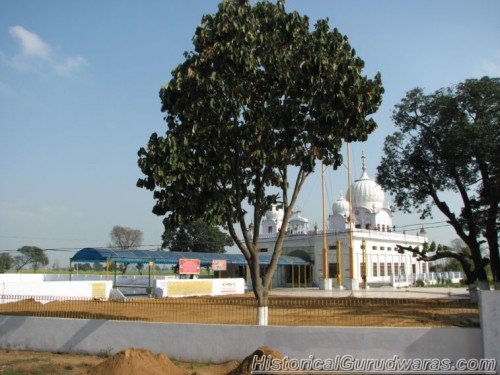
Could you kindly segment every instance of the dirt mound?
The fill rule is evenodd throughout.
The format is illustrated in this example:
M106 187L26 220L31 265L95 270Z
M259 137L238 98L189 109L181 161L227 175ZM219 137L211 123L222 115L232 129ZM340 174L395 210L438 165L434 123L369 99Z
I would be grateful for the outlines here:
M259 357L266 356L270 356L275 359L282 359L285 357L281 353L273 349L267 348L269 347L261 346L250 355L245 358L237 368L231 371L228 375L251 375L252 371L252 363L255 356Z
M135 375L139 374L158 375L184 375L187 373L176 367L165 354L154 354L148 350L133 348L129 348L116 354L88 371L87 374L91 375Z

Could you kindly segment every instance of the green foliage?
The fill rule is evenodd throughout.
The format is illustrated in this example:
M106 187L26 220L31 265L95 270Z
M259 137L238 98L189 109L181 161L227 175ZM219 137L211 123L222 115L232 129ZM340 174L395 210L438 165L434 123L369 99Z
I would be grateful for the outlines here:
M500 264L498 252L499 187L500 123L500 79L485 77L478 79L470 79L451 88L442 89L426 96L421 88L410 90L394 110L393 119L399 130L385 139L384 154L378 170L378 180L382 187L394 195L396 207L406 212L419 211L422 218L430 217L432 207L436 206L446 217L458 235L471 250L473 262L481 279L485 279L485 274L479 270L482 263L480 248L483 238L488 243L492 267L500 277ZM462 200L462 208L456 215L443 199L442 192L456 192Z
M99 272L104 270L105 268L103 264L99 262L95 262L93 265L92 269L95 271Z
M143 273L144 267L144 263L137 263L136 266L135 266L140 275L144 274Z
M283 171L292 164L309 172L314 168L314 159L322 159L328 164L339 165L341 140L366 140L367 135L375 129L375 121L365 118L379 107L382 92L379 76L373 82L359 74L364 65L349 45L346 38L335 29L330 31L325 20L319 21L313 32L309 31L308 19L296 13L286 13L282 6L264 2L253 5L246 1L226 1L221 3L217 14L204 16L194 36L195 50L186 55L186 61L173 70L171 81L159 91L169 130L165 137L151 136L148 148L139 150L139 165L147 178L139 180L138 185L156 191L154 213L167 216L164 223L171 229L200 217L213 224L225 224L229 213L232 222L239 220L239 213L230 209L247 199L252 206L258 198L264 198L260 208L266 210L278 200L276 195L261 196L260 189L266 186L283 187Z
M201 220L197 220L193 222L182 226L175 230L166 229L162 236L163 243L161 247L167 248L171 251L192 252L200 252L225 253L225 246L232 246L234 243L231 237L219 230L219 228L210 225Z
M7 271L13 266L14 260L10 254L6 253L1 253L0 256L0 273L3 273Z
M90 263L82 263L84 264L79 264L78 266L78 270L81 271L85 272L88 271L92 270L92 267Z
M17 272L27 265L32 265L33 270L37 271L40 266L46 266L49 262L49 260L45 253L41 248L34 246L24 246L16 251L21 255L17 255L14 259L15 268Z
M415 283L415 286L418 287L423 287L425 286L425 282L421 279L417 279Z
M147 147L139 150L139 166L146 177L138 180L137 186L153 191L156 202L152 212L163 217L166 230L173 230L199 219L209 224L226 226L250 265L254 287L260 290L262 280L255 262L258 257L257 243L262 216L274 203L281 202L285 212L283 226L285 228L298 195L307 176L313 172L316 159L336 168L343 162L340 153L342 141L364 141L376 127L375 121L368 117L378 109L383 91L379 74L372 80L361 74L364 64L349 44L347 38L336 29L330 30L327 20L319 20L311 31L308 18L295 12L287 14L282 3L239 1L222 1L216 14L204 16L193 38L194 50L185 54L185 61L173 70L171 80L160 89L160 97L168 129L164 137L152 134ZM281 242L277 241L273 254L273 260L264 277L264 291L269 286L281 249ZM247 234L248 226L246 215L249 206L253 208L253 238ZM289 167L296 167L298 171L293 183L289 181ZM233 226L238 225L245 239L240 241Z

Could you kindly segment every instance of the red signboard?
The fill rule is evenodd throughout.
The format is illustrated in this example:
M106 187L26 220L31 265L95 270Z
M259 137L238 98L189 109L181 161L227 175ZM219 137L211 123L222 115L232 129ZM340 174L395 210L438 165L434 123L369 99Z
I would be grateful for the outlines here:
M227 269L227 264L226 260L212 260L212 267L213 271L226 271Z
M179 259L179 274L199 274L201 269L200 264L200 259Z

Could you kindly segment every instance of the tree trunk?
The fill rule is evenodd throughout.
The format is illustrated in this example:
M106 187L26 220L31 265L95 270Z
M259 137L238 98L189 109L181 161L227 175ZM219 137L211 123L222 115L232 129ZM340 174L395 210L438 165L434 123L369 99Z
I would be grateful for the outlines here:
M498 241L498 232L493 224L493 227L488 226L486 233L489 248L490 260L490 265L492 273L493 278L493 282L495 286L495 290L500 290L500 261Z
M485 264L483 264L483 258L481 254L480 246L475 237L468 237L468 241L464 241L469 247L471 254L473 265L473 270L479 270L477 273L477 279L468 281L473 284L476 280L478 285L481 290L489 290L489 286L485 269Z
M487 277L486 271L484 267L478 272L477 283L480 290L490 290L489 283Z
M470 299L472 303L478 303L479 301L478 292L477 288L475 284L469 284L468 287Z
M259 296L258 300L257 317L257 325L262 326L267 326L268 324L268 294L263 291L263 293Z

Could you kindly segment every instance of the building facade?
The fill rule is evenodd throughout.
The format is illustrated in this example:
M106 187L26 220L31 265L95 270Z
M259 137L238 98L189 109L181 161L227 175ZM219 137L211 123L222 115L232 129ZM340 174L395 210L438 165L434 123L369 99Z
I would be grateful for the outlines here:
M392 220L393 216L391 210L385 203L385 194L380 186L368 176L363 158L363 174L348 187L346 197L341 195L332 205L325 236L328 253L328 276L333 279L333 285L338 287L337 278L340 269L340 284L347 289L357 289L366 277L368 285L384 285L403 286L408 285L418 279L426 279L429 270L427 262L419 261L409 252L399 253L396 249L396 245L414 246L422 247L428 240L424 230L412 236L403 232L396 232ZM289 219L286 237L281 254L299 257L313 263L309 271L302 269L302 281L300 277L300 270L292 269L286 274L277 277L276 284L288 286L296 284L298 274L298 281L320 285L323 278L323 251L324 235L322 230L309 228L309 221L297 212ZM281 228L283 217L283 210L277 206L273 206L271 211L267 212L262 224L262 229L259 244L262 252L268 253L273 251L278 232ZM351 271L349 217L351 211L353 220L352 240L353 244L352 262L353 266ZM348 200L351 194L352 210Z

